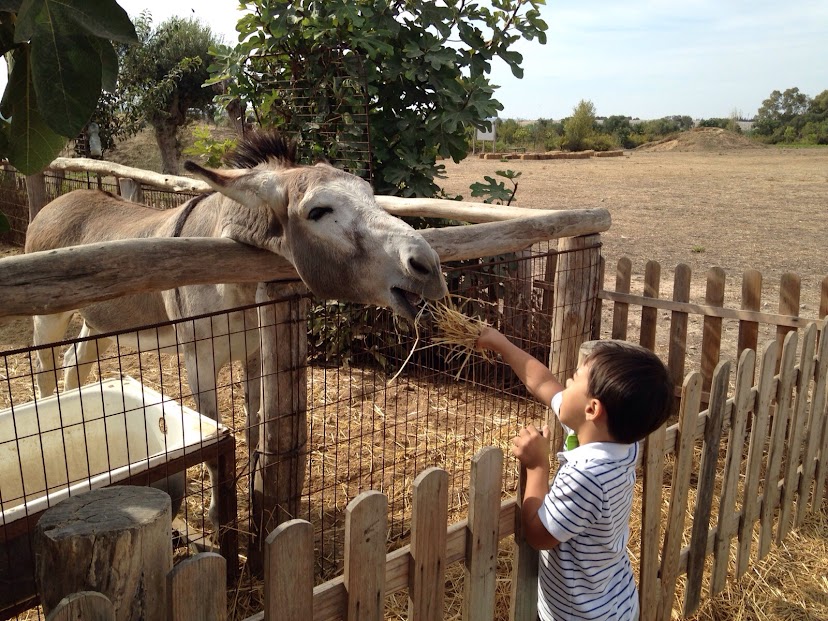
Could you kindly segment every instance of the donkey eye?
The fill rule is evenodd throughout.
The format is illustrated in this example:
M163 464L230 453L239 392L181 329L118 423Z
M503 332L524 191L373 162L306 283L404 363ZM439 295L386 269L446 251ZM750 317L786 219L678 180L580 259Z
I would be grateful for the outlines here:
M326 207L315 207L308 212L308 219L313 221L317 221L326 215L333 212L333 209L330 207L324 206Z

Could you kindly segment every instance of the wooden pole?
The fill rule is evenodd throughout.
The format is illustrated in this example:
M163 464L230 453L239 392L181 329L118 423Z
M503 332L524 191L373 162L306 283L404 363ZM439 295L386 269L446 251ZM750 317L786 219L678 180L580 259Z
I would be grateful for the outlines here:
M46 205L47 201L45 178L43 172L26 176L26 182L29 211L29 221L31 222L40 210Z
M257 289L256 302L273 302L260 308L259 315L262 361L261 390L261 423L249 433L253 444L258 437L257 449L252 456L251 474L254 478L252 503L253 527L248 558L252 570L258 573L262 572L264 543L266 536L279 525L297 516L304 481L307 456L307 371L306 367L307 347L307 322L308 303L306 287L302 284L261 283Z
M165 618L167 602L167 574L172 568L171 523L171 503L169 495L152 487L114 486L71 497L44 512L35 529L36 576L41 604L47 614L59 604L64 597L80 591L95 591L108 597L115 609L115 618L119 621L134 621Z
M582 343L590 337L599 286L598 280L600 252L600 235L594 234L571 238L559 239L557 268L554 297L555 307L553 311L552 344L549 366L553 373L562 381L571 376L577 365L578 355Z

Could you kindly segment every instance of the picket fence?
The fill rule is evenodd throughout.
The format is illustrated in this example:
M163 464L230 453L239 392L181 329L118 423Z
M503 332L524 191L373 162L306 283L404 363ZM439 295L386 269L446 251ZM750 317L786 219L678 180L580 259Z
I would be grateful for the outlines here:
M644 296L631 295L629 261L619 262L617 291L599 291L599 300L614 303L612 338L628 338L629 306L641 306L641 343L655 346L658 309L671 311L668 367L681 382L677 422L648 436L644 446L639 583L642 621L669 621L676 607L685 618L697 610L706 588L711 598L723 590L730 571L736 580L803 522L807 514L823 506L828 475L828 332L825 321L800 319L798 277L783 276L779 315L760 312L761 275L745 274L741 310L723 308L724 272L710 269L705 304L689 303L689 269L677 268L673 300L658 299L660 267L654 261L647 264ZM432 467L414 480L410 546L386 554L387 497L378 492L364 492L347 507L344 573L329 582L313 587L313 533L310 523L296 519L282 525L267 537L265 556L264 610L244 621L283 620L384 619L385 596L408 589L409 619L442 619L446 568L454 563L464 563L463 619L495 619L496 562L499 541L515 534L510 620L535 620L537 554L521 540L517 499L501 500L503 452L490 446L472 459L467 521L447 525L447 473ZM178 564L168 576L168 618L176 621L226 619L225 565L221 556L204 553ZM98 619L114 619L111 603L99 593L71 595L48 619ZM704 326L701 368L684 376L688 317L701 314ZM723 318L739 321L738 364L720 360ZM778 336L757 353L757 336L761 325L775 326ZM828 278L822 281L820 318L828 314ZM676 597L679 580L684 576L681 602Z

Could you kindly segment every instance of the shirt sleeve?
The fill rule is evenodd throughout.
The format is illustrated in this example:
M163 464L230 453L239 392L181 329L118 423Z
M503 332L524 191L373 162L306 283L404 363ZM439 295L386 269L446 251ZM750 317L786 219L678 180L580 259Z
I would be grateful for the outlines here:
M589 475L566 464L561 468L539 510L538 516L550 534L560 542L566 542L600 520L603 494L600 485Z

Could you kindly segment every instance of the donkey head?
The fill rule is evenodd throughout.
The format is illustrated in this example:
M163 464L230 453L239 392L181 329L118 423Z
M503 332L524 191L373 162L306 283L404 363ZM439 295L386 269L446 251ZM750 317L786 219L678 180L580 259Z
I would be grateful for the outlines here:
M296 163L296 145L276 135L262 133L245 139L228 158L232 169L205 169L189 161L184 168L201 178L224 197L219 235L282 255L291 261L304 282L317 297L389 307L396 313L412 319L421 298L438 299L446 295L447 291L437 254L416 230L383 210L376 202L370 185L358 177L323 163L305 167Z

